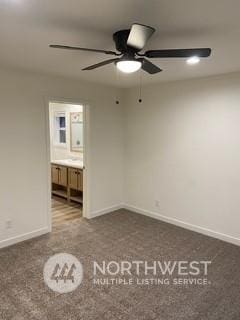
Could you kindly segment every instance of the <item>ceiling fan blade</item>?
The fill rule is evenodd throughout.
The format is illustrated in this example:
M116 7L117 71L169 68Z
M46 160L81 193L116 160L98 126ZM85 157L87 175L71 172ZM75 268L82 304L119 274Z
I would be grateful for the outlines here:
M162 69L161 69L157 66L148 60L144 58L142 60L141 58L142 65L142 69L150 74L155 74L162 71Z
M119 60L118 58L113 58L115 59L109 59L93 65L87 67L82 69L83 71L87 70L91 70L95 69L99 67L101 67L105 65L109 64L113 62L115 62Z
M155 31L156 30L152 27L136 23L134 23L131 28L128 38L127 43L127 45L137 49L140 50L144 47L149 39Z
M60 49L75 50L86 51L91 52L95 52L107 54L112 55L121 55L119 52L119 54L113 51L106 50L94 49L78 47L69 46L53 44L51 45L49 45L49 47L54 48Z
M194 56L203 57L209 57L211 53L211 49L209 48L195 48L191 49L173 49L155 50L151 50L147 51L142 55L150 58L186 58Z

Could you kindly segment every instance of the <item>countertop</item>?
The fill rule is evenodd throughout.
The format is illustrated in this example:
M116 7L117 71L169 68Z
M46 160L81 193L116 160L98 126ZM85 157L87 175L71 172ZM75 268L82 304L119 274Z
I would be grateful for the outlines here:
M83 169L83 161L81 160L75 159L77 160L69 159L66 159L62 160L52 160L51 163L52 164L60 165L74 168Z

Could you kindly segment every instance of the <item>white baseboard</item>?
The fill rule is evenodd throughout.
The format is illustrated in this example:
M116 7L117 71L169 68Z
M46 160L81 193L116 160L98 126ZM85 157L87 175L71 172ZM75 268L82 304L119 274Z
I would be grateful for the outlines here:
M212 237L240 246L240 239L218 232L205 228L201 227L191 224L172 218L162 215L158 213L145 210L128 204L124 204L124 208L131 211L159 220L187 229L206 235Z
M45 234L50 232L51 231L49 227L45 227L31 232L14 237L13 237L0 241L0 249L6 247L10 246L23 241L31 239L35 237L37 237Z
M140 214L162 221L187 229L209 236L240 246L240 239L221 233L205 228L201 227L191 224L172 218L162 215L158 213L139 208L128 204L121 204L113 206L101 210L95 211L91 213L89 218L91 219L123 208L136 213ZM48 226L22 235L10 238L0 241L0 249L27 240L49 233L51 230Z
M96 211L90 213L89 219L90 219L106 214L114 211L117 210L124 208L126 207L122 204L118 204L120 205L116 205L106 208Z

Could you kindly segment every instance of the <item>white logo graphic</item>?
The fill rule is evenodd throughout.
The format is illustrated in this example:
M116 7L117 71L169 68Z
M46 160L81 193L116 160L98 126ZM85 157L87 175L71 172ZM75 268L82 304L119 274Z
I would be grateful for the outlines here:
M83 269L82 265L78 259L74 256L70 254L65 253L62 253L51 256L45 264L43 274L45 282L49 288L56 292L61 293L66 293L74 291L81 283L83 276Z

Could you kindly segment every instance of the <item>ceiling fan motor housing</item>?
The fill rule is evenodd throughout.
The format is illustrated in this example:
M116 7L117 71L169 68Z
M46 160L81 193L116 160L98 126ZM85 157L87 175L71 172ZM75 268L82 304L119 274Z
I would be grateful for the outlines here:
M113 34L113 39L115 43L116 49L120 52L124 54L124 53L128 53L129 55L133 55L133 57L135 53L139 51L138 49L128 46L127 44L128 36L129 38L130 29L126 29L128 30L122 30L118 31Z

